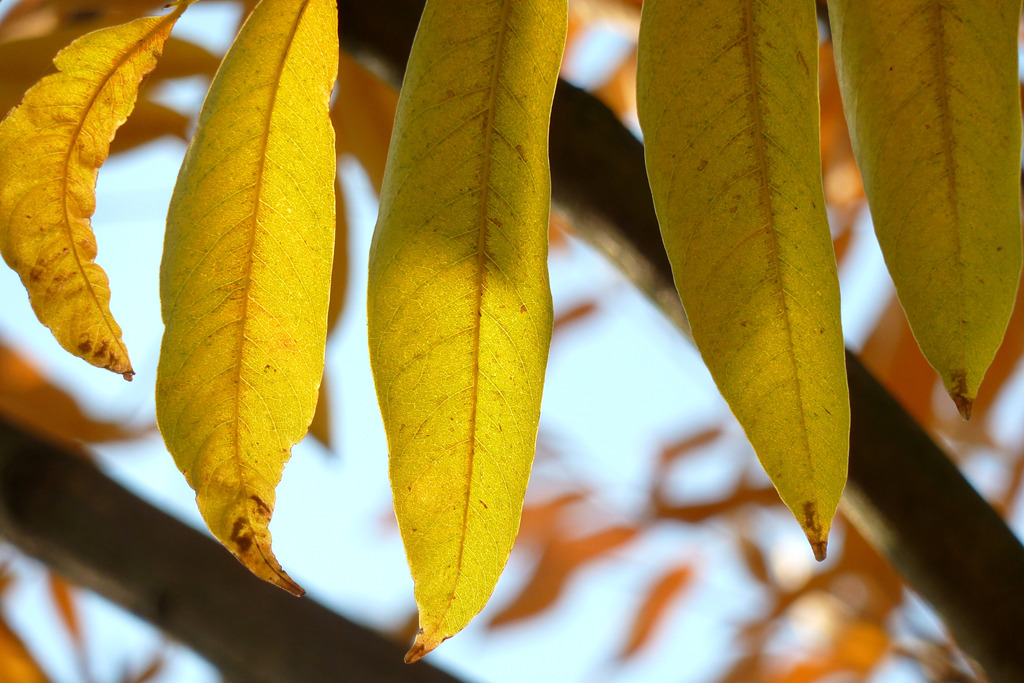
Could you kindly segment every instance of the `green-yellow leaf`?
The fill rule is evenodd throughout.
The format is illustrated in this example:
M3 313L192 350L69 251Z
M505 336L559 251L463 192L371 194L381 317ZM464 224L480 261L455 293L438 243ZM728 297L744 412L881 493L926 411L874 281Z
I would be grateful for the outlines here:
M133 110L141 80L153 69L174 24L188 3L166 16L140 19L85 35L60 52L53 61L60 72L44 78L27 92L24 99L0 125L0 252L7 263L20 275L36 314L65 349L99 367L106 368L130 378L134 375L120 328L109 311L110 292L108 277L96 262L97 244L89 221L95 209L95 187L98 170L107 157L112 137Z
M157 419L167 446L196 493L199 509L213 534L258 576L296 594L303 592L285 573L273 555L268 527L275 501L275 489L293 445L303 437L313 416L323 369L334 225L334 179L336 163L328 106L337 66L337 13L333 0L263 0L248 18L213 81L172 196L160 276L162 313L166 325L157 377Z
M638 62L638 112L645 139L647 169L665 244L698 350L782 498L800 522L819 560L824 557L828 532L845 483L850 423L836 268L828 227L821 183L817 88L817 27L813 0L648 0L643 5Z
M407 661L415 661L464 627L486 603L508 558L519 524L524 496L535 449L552 314L546 262L550 191L547 138L550 109L566 32L566 0L428 0L406 71L381 197L380 213L371 249L368 304L370 357L390 450L390 473L396 514L414 582L421 628Z
M834 0L829 3L837 69L847 121L879 242L911 327L925 357L938 373L964 418L968 418L982 380L1001 342L1014 305L1022 258L1020 204L1021 121L1018 73L1018 30L1021 0Z

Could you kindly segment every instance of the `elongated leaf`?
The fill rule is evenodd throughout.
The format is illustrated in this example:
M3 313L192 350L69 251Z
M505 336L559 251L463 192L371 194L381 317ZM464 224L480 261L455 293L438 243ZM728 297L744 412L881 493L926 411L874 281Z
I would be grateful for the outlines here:
M110 291L107 276L94 260L98 249L89 220L95 209L95 187L98 169L107 158L111 139L133 109L141 79L153 69L175 21L185 9L187 2L165 17L146 18L87 34L59 53L53 62L61 72L47 77L31 88L20 105L0 124L0 252L7 263L20 275L36 314L65 349L99 367L110 369L130 379L134 373L118 327L109 310Z
M303 592L283 571L272 552L268 527L275 501L275 489L293 445L304 436L313 415L322 374L334 228L334 143L327 108L337 66L337 14L332 0L263 0L249 17L215 77L172 196L161 271L161 301L165 330L157 378L157 422L177 465L197 494L197 504L212 533L258 576L296 594Z
M430 0L425 8L406 73L382 193L380 214L371 250L368 305L370 357L390 451L390 473L396 513L414 582L421 630L407 660L414 661L463 628L486 603L505 564L515 538L536 443L543 379L553 320L546 261L550 191L547 144L548 121L567 23L566 0Z
M496 628L534 617L555 605L576 573L609 555L614 551L631 542L638 536L639 528L617 525L580 538L553 537L545 547L533 573L516 598L490 621L488 628Z
M655 634L680 596L692 584L694 570L690 564L675 565L660 576L647 593L634 618L628 639L617 657L622 660L629 659L639 653Z
M705 363L782 498L800 522L819 560L824 557L828 532L845 483L849 435L849 405L839 308L839 289L822 192L818 131L817 26L813 0L724 0L717 2L651 0L644 3L639 47L638 112L645 139L647 169L675 281Z
M1022 261L1019 203L1021 131L1017 47L1020 0L906 0L840 0L829 3L837 69L847 120L880 245L903 307L921 350L940 376L964 419L968 418L981 381L1002 340L1013 307Z

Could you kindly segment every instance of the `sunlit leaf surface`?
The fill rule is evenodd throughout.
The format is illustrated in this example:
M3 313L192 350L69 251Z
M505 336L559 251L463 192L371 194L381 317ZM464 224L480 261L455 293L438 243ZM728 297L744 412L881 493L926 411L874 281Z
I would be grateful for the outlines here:
M964 418L968 418L982 380L1001 342L1011 314L1021 268L1020 188L1021 128L1018 70L1018 29L1020 0L909 0L837 0L829 3L837 70L849 127L880 245L914 335L929 363L936 369Z
M145 18L85 35L60 52L53 61L59 72L43 79L29 90L21 104L0 124L0 254L19 275L29 294L34 311L65 349L95 365L124 375L127 380L134 374L120 329L109 310L110 292L107 276L95 262L97 247L90 220L95 208L95 187L98 170L108 156L111 139L133 110L140 82L154 67L171 30L187 3L165 17Z
M431 0L426 6L407 69L381 196L381 208L370 257L368 313L370 356L388 440L395 509L415 586L421 632L407 658L414 661L463 628L485 604L506 562L517 530L536 442L542 387L553 316L546 264L550 192L547 144L548 120L566 29L565 0Z
M850 419L839 305L839 287L823 197L819 148L817 71L818 29L812 0L732 0L717 2L650 0L644 3L639 46L638 111L644 133L648 174L675 281L703 358L781 497L802 526L819 560L824 557L828 533L846 478Z
M263 0L246 22L213 82L171 200L161 274L161 301L165 329L157 380L157 419L168 448L196 493L200 511L214 535L257 575L296 594L303 592L280 567L272 552L268 526L275 502L275 489L294 443L303 437L312 418L322 374L335 221L334 179L336 163L328 106L337 66L337 15L331 0Z

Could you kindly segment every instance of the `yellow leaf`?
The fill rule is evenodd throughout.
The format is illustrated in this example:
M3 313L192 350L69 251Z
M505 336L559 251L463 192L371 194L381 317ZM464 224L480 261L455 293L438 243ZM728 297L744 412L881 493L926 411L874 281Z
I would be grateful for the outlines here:
M1020 205L1021 122L1018 71L1018 28L1021 0L943 0L840 0L829 3L837 70L850 133L880 245L916 340L966 420L986 371L1000 345L1013 308L1022 260Z
M824 557L828 533L846 478L850 421L836 269L823 198L819 146L817 72L817 26L813 0L725 0L714 2L649 0L643 4L638 67L638 114L645 139L647 169L676 284L692 327L693 337L713 377L782 498L800 522L819 560Z
M95 365L124 375L127 380L134 374L118 327L109 310L110 291L107 276L94 260L98 249L89 219L95 210L95 187L98 170L109 153L110 140L132 111L141 79L153 69L174 23L187 6L187 2L165 17L146 18L85 35L60 52L54 60L59 72L43 79L29 90L20 106L12 110L0 126L0 252L10 267L19 273L37 316L65 349Z
M336 162L328 106L337 66L337 13L333 0L263 0L248 18L214 79L202 109L198 130L188 150L171 200L160 279L162 311L165 327L157 378L157 422L177 465L196 492L199 509L212 533L258 576L296 594L302 593L273 556L268 526L275 502L275 489L293 445L303 437L313 416L323 368L334 223L334 181Z
M547 143L549 115L566 29L566 0L430 0L426 5L406 71L381 198L380 214L371 249L368 308L370 359L388 440L395 510L415 586L421 630L406 660L414 661L463 628L486 603L505 564L515 538L536 443L543 378L551 332L552 310L546 263L550 189Z

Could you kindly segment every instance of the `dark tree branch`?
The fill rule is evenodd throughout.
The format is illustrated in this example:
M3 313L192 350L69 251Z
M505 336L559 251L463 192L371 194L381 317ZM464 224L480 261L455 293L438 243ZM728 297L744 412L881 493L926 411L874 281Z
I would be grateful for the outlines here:
M216 542L137 498L87 462L50 446L0 420L0 535L76 583L94 591L151 622L208 659L234 683L459 683L457 679L425 662L410 666L403 663L405 648L368 629L347 620L310 599L298 599L254 577Z
M946 456L850 352L847 356L853 418L849 478L844 508L855 525L938 612L962 648L979 662L993 681L1024 682L1024 647L1020 647L1020 629L1024 622L1024 549L1004 522L975 491ZM550 145L554 201L571 216L578 234L603 252L660 305L671 320L687 333L685 318L675 292L646 179L642 145L595 98L561 81L555 94ZM418 0L339 1L342 46L366 65L396 85L400 82L423 3Z

